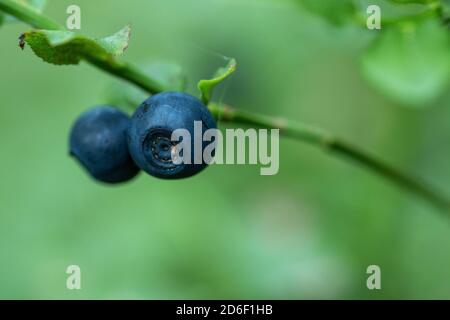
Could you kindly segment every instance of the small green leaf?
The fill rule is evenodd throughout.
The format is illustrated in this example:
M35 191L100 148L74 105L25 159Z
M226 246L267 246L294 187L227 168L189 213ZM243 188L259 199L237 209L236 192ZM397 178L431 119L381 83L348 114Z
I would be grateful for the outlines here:
M83 59L101 61L112 59L116 56L122 54L127 47L129 41L130 27L127 26L109 38L97 39L91 39L69 31L35 30L23 34L23 38L27 44L31 47L35 54L40 57L46 62L58 65L64 65L77 64Z
M98 39L97 42L99 44L109 53L115 56L121 55L128 47L129 42L131 33L131 27L128 25L123 28L113 35L105 38Z
M405 105L418 107L427 105L447 88L450 78L450 35L443 25L432 18L418 23L409 22L396 25L386 29L382 32L362 59L362 65L363 73L370 83L387 96Z
M322 17L332 24L337 25L341 25L348 21L351 21L355 15L356 11L356 8L352 0L330 0L326 1L320 0L297 0L301 6L312 13Z
M237 64L235 59L230 59L230 60L227 66L219 69L215 74L214 78L207 80L200 80L198 84L198 88L201 93L201 99L206 106L211 98L214 88L232 74L236 70Z

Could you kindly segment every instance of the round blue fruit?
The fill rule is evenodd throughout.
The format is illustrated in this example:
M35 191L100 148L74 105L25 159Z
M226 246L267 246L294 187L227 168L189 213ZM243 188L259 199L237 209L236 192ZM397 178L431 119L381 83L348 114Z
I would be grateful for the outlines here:
M130 180L139 173L139 168L135 165L128 151L126 132L130 122L130 118L124 113L111 106L100 106L91 109L83 113L76 121L72 128L70 135L70 154L75 157L90 174L93 178L106 183L118 183Z
M164 179L178 179L192 176L203 170L207 166L202 157L200 163L194 163L194 121L201 122L201 138L206 130L217 128L214 118L204 104L198 99L186 93L172 92L165 92L150 97L139 106L132 117L128 133L128 145L130 153L136 164L150 175ZM179 142L171 140L172 134L176 129L185 129L191 136L191 162L185 161L178 163L173 161L173 152ZM206 145L201 141L202 153Z

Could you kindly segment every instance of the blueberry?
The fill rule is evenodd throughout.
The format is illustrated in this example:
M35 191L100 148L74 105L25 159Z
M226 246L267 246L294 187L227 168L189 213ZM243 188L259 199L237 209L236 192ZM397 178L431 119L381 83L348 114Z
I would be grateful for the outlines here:
M132 117L130 126L128 132L128 144L130 153L136 164L143 170L149 174L156 177L166 179L178 179L192 176L204 169L208 165L204 162L197 164L194 163L194 121L202 121L202 136L205 131L209 129L216 128L216 124L212 115L202 102L193 96L184 93L170 92L165 92L153 96L142 103L137 109ZM192 160L190 164L186 163L176 164L172 161L172 153L177 143L179 142L171 141L172 132L177 129L185 129L189 131L192 143L191 150ZM207 144L203 142L203 150Z
M70 135L70 153L82 164L92 177L103 182L110 183L119 183L129 180L138 174L139 169L134 163L128 152L126 133L128 127L130 123L130 118L124 113L111 106L100 106L91 109L83 113L76 121L72 128Z

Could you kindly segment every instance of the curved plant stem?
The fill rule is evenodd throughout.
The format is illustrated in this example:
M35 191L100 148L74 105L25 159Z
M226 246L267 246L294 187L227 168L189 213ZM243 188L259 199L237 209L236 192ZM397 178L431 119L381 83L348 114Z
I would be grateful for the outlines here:
M222 121L236 123L253 126L261 128L275 129L279 129L281 135L297 140L303 141L321 147L326 150L342 155L383 176L392 182L420 196L442 210L450 213L450 200L433 189L424 182L410 176L387 164L373 156L364 152L322 129L296 122L289 121L285 119L278 119L241 110L237 110L225 105L211 103L208 107L215 117Z
M321 129L303 124L273 118L241 110L234 109L226 105L211 103L207 106L215 117L227 122L272 129L280 129L280 134L297 140L307 142L351 159L386 178L392 182L421 197L442 210L450 213L450 200L436 191L425 183L414 178L390 166L373 156L363 152L357 148L348 144L329 133ZM156 93L164 90L157 81L150 78L135 67L122 61L116 60L107 62L90 60L88 62L107 72L134 84L150 93ZM0 0L0 10L1 10L38 29L64 30L64 27L28 6L13 0Z

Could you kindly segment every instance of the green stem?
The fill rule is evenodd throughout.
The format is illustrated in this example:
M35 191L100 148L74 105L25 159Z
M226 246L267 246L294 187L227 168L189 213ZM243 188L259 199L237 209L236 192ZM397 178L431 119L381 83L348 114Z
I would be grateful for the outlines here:
M398 170L346 143L326 131L313 127L298 123L277 119L240 110L233 109L224 105L212 103L207 106L215 117L223 121L272 129L280 129L280 134L300 141L304 141L345 156L388 179L392 182L421 197L437 207L450 213L450 200L442 195L426 184ZM163 87L156 81L150 78L135 67L124 62L115 60L103 60L89 59L88 62L107 72L132 83L152 94L163 91ZM64 30L64 27L53 21L30 7L12 0L0 0L0 10L12 15L38 29Z
M153 94L164 91L164 86L157 81L149 77L145 74L141 72L135 67L132 65L116 59L110 60L97 59L94 57L85 57L86 61L108 73L132 83L137 86L150 93Z
M20 3L16 1L12 0L0 0L0 10L34 27L41 29L56 30L65 29L56 22L38 12L32 7L24 3Z
M344 156L386 178L392 182L419 196L433 204L438 208L450 213L450 200L446 197L435 190L424 182L412 177L385 163L374 156L370 155L347 143L330 133L319 128L283 119L278 119L241 110L237 110L225 105L210 103L209 108L215 117L222 121L271 129L280 129L280 134L286 137L306 142L324 149Z

